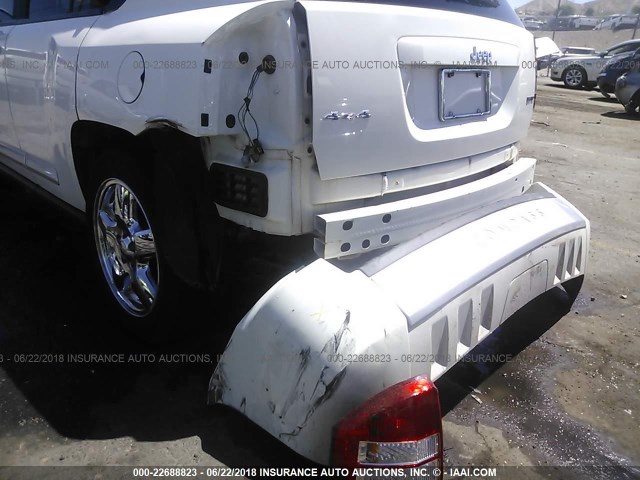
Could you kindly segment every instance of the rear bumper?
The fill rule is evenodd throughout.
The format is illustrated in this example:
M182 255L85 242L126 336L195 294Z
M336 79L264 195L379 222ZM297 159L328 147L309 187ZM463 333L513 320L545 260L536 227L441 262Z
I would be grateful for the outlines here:
M449 220L383 252L348 261L329 261L320 259L280 280L253 308L238 325L210 381L209 401L234 407L297 452L319 463L329 463L332 427L353 408L393 384L423 373L434 381L520 307L551 288L584 273L588 257L589 221L574 207L543 184L534 184L525 194L490 203Z
M611 94L613 94L615 90L615 84L617 77L610 75L605 74L601 74L597 79L597 84L599 89L604 92Z
M394 202L320 215L316 216L314 228L315 232L314 249L318 256L325 259L368 252L382 248L400 244L442 223L447 219L472 210L478 205L483 205L507 198L519 196L532 185L536 160L529 158L523 158L507 168L491 175L462 185L437 192Z

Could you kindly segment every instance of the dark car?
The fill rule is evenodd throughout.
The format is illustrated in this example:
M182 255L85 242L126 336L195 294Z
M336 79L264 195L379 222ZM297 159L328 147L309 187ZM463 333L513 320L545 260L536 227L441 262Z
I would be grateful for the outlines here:
M634 53L635 64L633 68L628 72L624 74L617 80L615 92L616 97L628 113L636 113L640 107L640 48Z
M612 57L605 65L597 78L597 83L601 93L608 98L615 92L616 82L619 77L625 73L635 68L637 63L640 62L640 57L638 54L640 48L634 52L628 52Z

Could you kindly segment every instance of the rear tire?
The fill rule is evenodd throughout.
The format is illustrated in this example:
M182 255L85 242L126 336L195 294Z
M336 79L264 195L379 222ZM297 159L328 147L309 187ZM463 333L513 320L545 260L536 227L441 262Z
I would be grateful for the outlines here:
M584 88L587 84L587 74L584 68L580 66L576 65L571 65L564 70L562 74L562 80L565 86L569 88L576 89Z
M184 289L163 259L163 240L153 228L157 223L152 184L152 170L145 167L144 163L125 151L109 150L101 154L92 168L87 200L87 216L91 234L96 248L98 269L103 278L107 293L118 310L118 317L124 328L146 343L157 343L166 339L169 334L169 317L179 304L178 300Z
M638 110L640 109L640 90L638 90L633 96L630 101L627 105L624 105L625 111L630 114L639 114Z

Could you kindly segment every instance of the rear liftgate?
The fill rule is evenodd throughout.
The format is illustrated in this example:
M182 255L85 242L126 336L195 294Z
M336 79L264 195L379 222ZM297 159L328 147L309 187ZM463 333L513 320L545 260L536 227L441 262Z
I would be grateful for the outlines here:
M210 381L209 402L228 405L239 411L300 454L318 463L352 467L383 467L442 466L442 438L438 393L432 383L522 306L549 289L584 274L588 254L589 222L576 208L546 186L536 183L522 195L498 201L449 220L407 241L361 260L335 261L320 259L284 277L262 297L236 328Z

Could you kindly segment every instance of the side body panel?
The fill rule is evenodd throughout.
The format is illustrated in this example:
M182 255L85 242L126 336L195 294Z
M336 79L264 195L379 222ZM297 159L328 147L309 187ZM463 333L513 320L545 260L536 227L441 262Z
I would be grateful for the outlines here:
M76 119L75 74L79 48L96 17L73 18L15 25L7 41L6 60L15 66L7 71L7 84L12 116L16 134L25 157L26 170L24 174L31 180L68 203L77 206L83 203L75 172L70 145L70 129Z
M24 156L20 149L20 145L14 127L7 85L6 81L7 77L7 70L14 68L13 63L8 60L6 53L6 45L8 37L14 26L6 26L0 25L0 155L0 161L6 162L3 157L7 157L6 161L10 164L15 162L19 165L24 164Z

